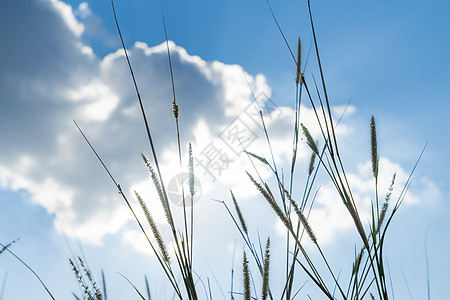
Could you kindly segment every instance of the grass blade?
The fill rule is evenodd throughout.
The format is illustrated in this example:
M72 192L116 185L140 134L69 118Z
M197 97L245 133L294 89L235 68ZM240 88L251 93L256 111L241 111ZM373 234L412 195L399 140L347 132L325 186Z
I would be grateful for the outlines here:
M2 247L2 251L6 251L10 253L13 256L20 262L37 278L48 294L53 300L55 299L43 281L35 271L24 261L13 252L9 249L7 245L2 245L4 244L0 243L0 247ZM13 243L12 241L11 245Z

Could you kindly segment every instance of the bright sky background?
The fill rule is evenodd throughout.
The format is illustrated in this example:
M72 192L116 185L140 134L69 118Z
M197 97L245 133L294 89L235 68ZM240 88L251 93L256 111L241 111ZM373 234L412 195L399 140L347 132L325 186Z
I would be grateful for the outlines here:
M120 46L109 1L20 0L0 3L0 176L0 242L5 244L20 237L11 249L37 271L57 299L70 299L72 292L80 293L68 262L72 250L79 255L82 249L97 279L104 268L110 299L138 299L131 287L116 272L124 274L140 288L144 288L144 273L149 277L154 298L165 299L172 296L164 278L123 201L77 131L72 120L77 120L131 198L133 189L138 190L148 202L167 237L169 233L139 153L149 153L132 83ZM290 163L295 85L295 66L270 14L266 1L190 1L184 5L174 1L118 1L116 5L119 21L149 116L166 182L180 172L175 154L175 129L171 111L171 87L161 14L164 10L171 48L177 97L181 108L182 143L186 154L188 142L192 142L195 157L201 159L203 150L213 143L233 160L221 174L215 173L215 182L199 165L195 170L204 190L196 205L196 270L203 280L210 279L215 299L228 299L233 250L236 246L235 268L239 269L243 244L224 207L211 199L225 200L230 205L229 188L237 196L255 242L258 231L264 241L270 235L273 240L273 289L277 291L282 280L283 261L284 236L274 214L246 178L244 170L253 170L245 156L231 150L220 136L237 118L256 134L248 150L267 157L267 147L260 129L245 113L251 97L242 68L256 94L265 93L278 107L266 118L279 167L288 170ZM350 98L351 104L338 130L343 159L363 211L373 197L369 158L369 117L374 114L378 123L382 176L380 193L384 194L394 171L399 177L395 188L396 196L426 142L428 146L417 170L410 191L391 228L386 250L397 299L409 299L405 277L414 299L427 299L425 243L428 247L431 293L433 299L447 298L450 273L449 160L450 66L450 4L448 0L370 2L360 1L311 1L329 94L337 117ZM325 176L320 181L321 189L310 221L336 270L348 275L353 255L355 231ZM43 289L29 271L8 253L0 255L0 283L4 285L3 299L49 299ZM305 62L311 38L306 1L273 2L272 7L291 47L295 49L298 36L302 38ZM303 190L310 152L301 142L294 191L298 199ZM303 121L317 135L310 107L302 107ZM311 80L311 73L319 76L315 60L312 54L304 74ZM320 300L312 283L307 283L302 299L308 294ZM236 270L235 287L240 288L240 271ZM307 279L300 273L297 277L299 286ZM259 167L265 179L271 174Z

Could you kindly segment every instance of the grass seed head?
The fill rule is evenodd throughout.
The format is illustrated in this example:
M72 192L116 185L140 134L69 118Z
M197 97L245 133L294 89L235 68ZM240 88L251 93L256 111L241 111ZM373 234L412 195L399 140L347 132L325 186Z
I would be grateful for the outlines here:
M179 108L178 104L177 104L174 99L172 102L173 114L175 119L177 120L179 115Z
M371 148L372 169L373 174L374 178L378 178L378 169L379 161L377 140L376 129L376 125L374 116L371 116L370 125Z
M302 123L301 126L307 141L306 141L308 145L311 149L316 155L319 155L319 151L318 150L317 145L309 131Z
M302 74L301 71L301 65L302 61L301 56L302 55L301 50L301 41L299 36L298 40L297 55L297 60L296 77L296 84L299 84L301 79Z

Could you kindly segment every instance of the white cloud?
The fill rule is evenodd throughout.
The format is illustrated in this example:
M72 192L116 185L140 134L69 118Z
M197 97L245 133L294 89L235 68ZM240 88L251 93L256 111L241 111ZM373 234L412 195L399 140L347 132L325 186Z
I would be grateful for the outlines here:
M131 219L131 215L116 190L73 125L72 118L76 118L131 200L133 188L141 193L155 213L155 218L163 224L164 218L153 190L149 188L148 174L139 156L140 152L149 152L144 128L127 64L121 49L98 59L80 39L84 29L83 24L77 21L71 6L56 0L35 3L30 8L30 18L21 23L14 21L21 11L12 3L5 14L17 29L15 36L4 32L5 42L11 49L4 47L0 48L0 59L8 58L0 75L0 89L8 101L0 102L0 140L9 142L3 146L0 155L0 183L2 188L27 191L33 201L55 215L55 225L58 230L83 241L99 244L106 235L120 232ZM268 107L271 90L263 75L244 75L241 66L205 61L201 57L191 55L182 47L170 42L177 98L179 104L184 167L186 163L187 142L192 141L196 159L195 168L202 185L202 199L218 198L227 201L230 187L239 199L248 203L259 193L249 183L244 170L253 171L253 166L242 150L236 135L248 150L264 157L271 162L271 157L246 77L260 105ZM128 50L147 113L166 183L179 172L174 123L171 104L172 98L166 47L165 43L152 47L139 41ZM264 114L278 168L289 166L291 158L294 111L288 107L279 107ZM324 186L318 199L320 206L311 220L326 241L337 231L347 230L349 222L341 219L342 211L331 201L325 200L333 194L328 186ZM302 120L316 138L320 136L312 109L302 106ZM369 191L368 179L362 168L354 180L362 179L357 190L362 199ZM215 220L219 215L211 215L211 202L198 201L199 215ZM298 160L303 163L311 154L301 142ZM341 136L351 133L351 126L342 122L337 133ZM257 162L260 174L267 181L271 173ZM124 239L130 241L136 238L135 232L125 230ZM335 226L325 226L316 220L328 218ZM44 17L32 19L42 7L46 8ZM388 161L388 167L401 173L401 168ZM88 6L79 6L79 12L88 12ZM46 48L42 45L41 40L48 41Z
M127 244L133 245L134 246L136 250L149 255L153 255L152 250L148 242L142 232L137 230L127 230L123 235L123 241Z
M94 80L83 87L79 87L75 90L69 92L69 97L76 101L83 101L88 103L83 105L81 115L88 120L97 121L106 121L110 116L117 106L119 102L118 96L111 91L110 87L98 80Z
M80 16L83 20L84 19L88 17L92 14L92 11L91 11L87 2L84 2L80 3L76 12L76 14Z
M77 20L74 15L74 13L72 7L68 4L58 0L50 0L50 1L54 7L58 12L63 19L66 25L73 33L77 38L81 37L84 31L84 25ZM80 12L84 11L85 13L87 8L83 3L81 4L80 5Z
M2 48L2 53L15 63L6 64L2 71L1 90L11 102L3 101L0 110L2 127L1 138L10 142L3 149L0 158L0 175L2 188L27 191L34 202L42 206L55 216L55 226L62 232L88 242L99 243L105 235L118 232L131 218L124 204L74 127L72 119L77 119L122 185L129 192L143 181L148 185L145 168L139 157L139 153L147 149L145 136L128 70L121 50L100 59L85 55L85 47L79 38L82 33L82 24L77 22L70 6L58 1L42 2L30 7L30 13L46 8L46 17L38 22L24 22L17 25L17 37L5 36L12 49L22 49L21 41L27 41L28 47L36 51L3 53L9 49ZM216 62L208 63L198 57L189 55L184 49L170 42L180 108L184 151L188 140L195 141L195 129L201 121L207 124L207 129L213 136L232 119L223 112L227 107L244 98L232 99L231 89L246 90L247 99L251 95L240 68ZM177 160L166 151L173 152L175 128L171 111L171 93L165 43L152 47L137 42L130 52L155 139L168 179L177 171ZM255 81L247 74L256 91L261 88L269 90L261 76ZM48 40L50 45L54 45L56 55L41 45L40 40ZM11 4L12 11L4 13L10 16L21 11ZM3 75L9 73L18 80L6 79Z

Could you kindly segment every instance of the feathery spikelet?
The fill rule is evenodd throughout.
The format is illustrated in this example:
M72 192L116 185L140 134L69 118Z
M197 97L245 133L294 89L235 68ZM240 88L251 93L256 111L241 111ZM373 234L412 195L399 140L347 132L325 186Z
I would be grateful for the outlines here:
M380 215L378 222L378 224L376 230L377 234L379 232L384 221L389 204L391 198L396 177L396 174L394 174L389 188L387 193L381 210Z
M236 200L232 191L230 190L231 195L234 206L238 216L239 221L241 225L243 231L247 234L248 234L247 227L241 211L239 206Z
M94 291L94 296L92 293L88 285L87 286L85 282L83 279L84 276L78 268L76 264L71 260L73 259L69 259L69 262L71 266L77 280L79 284L82 289L86 299L89 300L102 300L102 295L100 291L96 286L96 284L93 280L90 272L85 265L83 261L79 256L78 258L79 262L83 271L91 284Z
M189 176L189 188L191 196L192 197L193 197L195 193L194 184L194 168L193 155L191 143L189 143L189 151L188 149L189 157L189 162L188 166Z
M142 152L142 157L150 173L151 177L152 180L157 192L164 211L167 221L171 227L171 228L175 228L171 212L170 211L168 200L165 196L162 189L161 185L155 172L153 168L150 164L148 159Z
M77 280L85 295L89 299L93 299L92 295L89 290L89 289L85 284L83 280L82 275L76 265L72 260L73 259L69 259L69 262L71 266Z
M362 247L357 257L355 252L355 260L353 264L353 275L356 275L359 269L361 261L362 261L363 256L365 248L366 247ZM356 248L355 251L356 253Z
M307 144L316 155L319 155L319 152L317 146L308 129L302 124L301 125L301 126L307 141L306 140Z
M372 168L373 175L376 180L378 177L378 166L379 162L378 149L377 142L376 127L375 120L374 116L371 116L370 125L371 148Z
M313 152L311 156L310 161L308 172L308 175L311 175L314 169L314 165L316 157L316 154ZM316 148L317 146L317 140L316 142Z
M296 84L298 85L300 82L302 73L301 72L301 65L302 61L301 56L301 41L299 36L298 40L297 55L297 60L296 77Z
M266 159L253 153L247 151L243 151L247 154L255 158L264 164L269 165L269 164Z
M266 300L268 295L269 287L269 276L270 256L270 238L267 239L267 240L264 258L263 272L262 295L262 300Z
M252 175L247 172L246 172L248 176L252 182L256 187L260 193L261 193L271 206L274 211L276 214L288 229L292 229L291 223L290 223L289 219L285 216L280 207L279 207L269 189L267 189L267 190L252 177Z
M292 206L298 217L305 229L312 242L317 245L317 239L307 219L304 215L302 211L298 206L297 204L292 198L288 191L283 187L284 193L285 193Z
M178 104L177 104L174 99L172 102L173 114L175 119L178 120L179 112L179 108Z
M135 191L134 191L137 199L144 213L149 224L153 234L156 240L161 253L162 257L166 264L170 265L170 257L167 250L166 246L164 242L161 234L148 208L148 207L140 195Z
M244 250L243 257L243 273L244 293L244 300L249 300L251 299L250 284L250 273L248 264L249 264L245 251Z
M82 268L85 273L86 276L91 284L94 291L95 299L98 300L102 300L102 295L96 284L96 283L93 279L91 273L87 267L86 266L83 260L79 257L79 261Z

